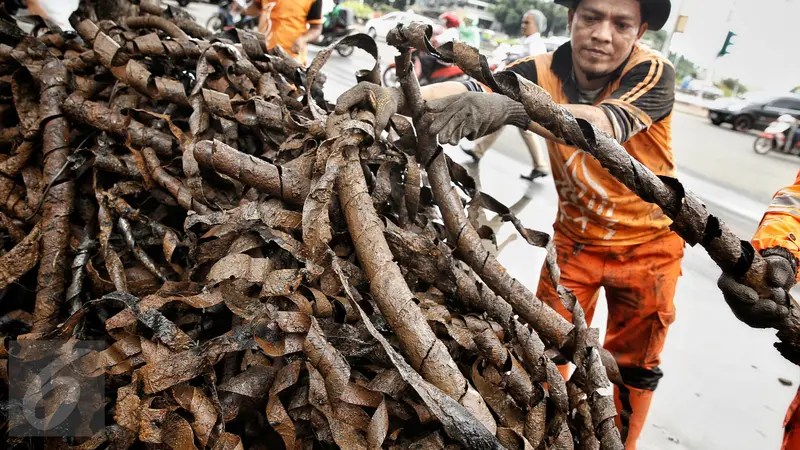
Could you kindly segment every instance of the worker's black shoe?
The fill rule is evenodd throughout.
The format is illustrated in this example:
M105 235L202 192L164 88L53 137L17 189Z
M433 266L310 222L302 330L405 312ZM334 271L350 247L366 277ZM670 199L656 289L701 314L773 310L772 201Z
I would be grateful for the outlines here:
M538 169L534 168L528 175L520 175L520 177L529 181L532 181L537 178L544 177L548 176L548 174Z
M474 163L478 163L481 158L482 157L478 155L471 149L464 148L463 146L460 146L460 149L466 154L472 158Z

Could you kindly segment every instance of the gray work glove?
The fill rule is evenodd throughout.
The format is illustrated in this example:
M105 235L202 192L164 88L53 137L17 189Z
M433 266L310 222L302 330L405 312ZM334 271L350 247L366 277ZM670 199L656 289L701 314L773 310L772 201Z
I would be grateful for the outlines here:
M789 315L790 298L788 292L794 284L797 270L797 262L790 252L782 248L777 247L762 251L766 264L766 274L765 281L770 292L769 298L761 298L757 292L750 287L740 283L730 275L723 273L718 282L718 286L722 291L725 299L735 316L743 322L754 328L773 328Z
M439 142L455 145L464 137L473 140L491 133L506 125L513 125L524 129L528 127L530 120L522 104L500 94L492 94L470 92L463 94L455 95L426 102L426 112L431 113L434 118L430 128L431 132L439 135Z
M383 87L379 85L364 81L359 83L354 87L345 92L338 98L334 113L339 115L348 113L353 108L358 107L373 110L375 117L375 126L376 134L378 134L386 128L390 119L394 114L399 113L404 114L405 103L405 99L404 95L400 89Z

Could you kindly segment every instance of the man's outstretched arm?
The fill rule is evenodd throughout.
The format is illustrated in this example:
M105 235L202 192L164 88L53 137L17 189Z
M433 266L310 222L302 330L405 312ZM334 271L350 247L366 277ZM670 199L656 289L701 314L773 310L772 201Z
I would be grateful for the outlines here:
M424 100L430 100L441 99L458 95L462 95L471 92L475 92L486 93L490 92L486 87L474 82L467 84L460 82L450 81L422 87L421 92ZM615 138L614 129L606 113L599 107L588 105L580 105L568 104L563 106L575 117L584 119L593 124L601 131L602 131ZM531 131L547 139L562 144L566 143L561 139L556 137L549 131L537 123L531 121L527 128ZM456 101L458 97L453 97L451 101ZM467 86L475 86L471 88Z
M731 275L723 273L718 282L728 304L736 316L751 327L760 328L772 327L788 316L790 305L788 290L796 283L798 275L798 262L800 258L800 247L797 236L800 236L800 172L794 184L784 188L776 193L763 218L751 242L755 250L763 256L767 264L766 286L771 294L767 299L761 298L755 290L741 283Z
M491 94L488 88L480 87L480 90L471 89L464 83L451 81L421 87L422 98L441 116L453 121L453 125L466 121L465 115L469 116L469 126L459 127L451 126L439 119L434 131L439 133L440 141L454 143L464 137L475 138L482 136L475 133L495 131L494 126L513 125L527 129L548 139L563 144L563 140L556 137L542 126L529 120L521 104L507 97L502 100L495 98L500 94ZM370 105L375 109L377 129L383 130L394 113L407 114L404 94L399 89L382 87L368 82L363 82L343 94L337 101L336 113L341 114L359 105ZM599 107L584 105L562 105L576 117L584 119L595 125L600 130L614 137L614 129L606 113ZM499 119L506 119L506 123L500 123ZM484 95L492 95L491 104L489 98ZM473 82L474 86L481 86Z

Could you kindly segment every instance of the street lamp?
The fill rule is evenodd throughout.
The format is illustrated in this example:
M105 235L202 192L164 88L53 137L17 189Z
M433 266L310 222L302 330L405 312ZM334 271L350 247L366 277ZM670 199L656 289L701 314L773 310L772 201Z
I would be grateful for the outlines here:
M687 2L686 0L683 0L680 5L677 18L675 24L673 28L669 33L663 44L661 51L664 56L669 60L669 49L671 44L672 38L675 33L682 33L684 32L688 22L688 15L684 15L683 12L684 7Z

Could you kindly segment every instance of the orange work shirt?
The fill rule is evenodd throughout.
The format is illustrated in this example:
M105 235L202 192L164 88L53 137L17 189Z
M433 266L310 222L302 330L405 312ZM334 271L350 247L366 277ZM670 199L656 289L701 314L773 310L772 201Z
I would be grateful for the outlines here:
M785 187L777 192L763 217L758 229L751 242L756 250L760 251L775 247L781 247L791 252L800 262L800 172L798 172L795 183ZM797 281L800 281L800 272L799 270Z
M674 176L675 168L671 144L671 127L674 99L675 72L671 62L637 43L626 61L615 72L605 88L592 92L581 91L574 79L571 43L565 43L554 52L521 59L507 68L540 86L559 104L587 104L596 106L605 112L615 131L617 139L629 154L658 175ZM555 228L576 242L595 245L634 245L647 242L668 233L671 221L658 206L644 201L611 175L594 157L577 148L548 141L548 149L559 200L559 205Z
M775 247L781 247L787 250L794 256L796 260L800 261L800 202L800 173L799 171L793 185L786 186L778 191L767 209L755 234L751 241L755 249L760 252ZM781 450L800 450L800 391L799 389L787 412L784 422L784 437ZM800 281L800 270L798 272L795 282Z
M266 36L267 47L271 49L279 45L290 55L305 65L307 57L305 53L301 55L292 52L291 48L296 39L306 33L309 24L323 24L322 9L322 0L261 0L261 14L259 20L259 31Z

